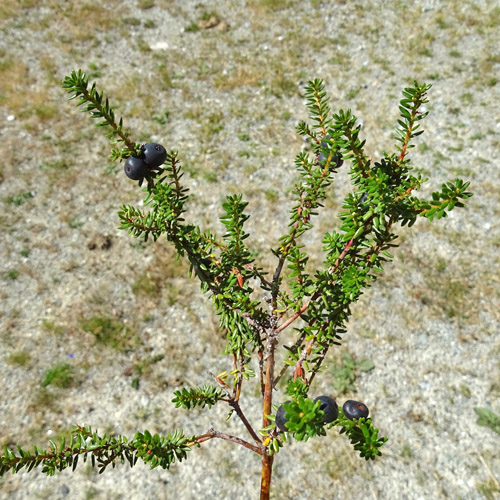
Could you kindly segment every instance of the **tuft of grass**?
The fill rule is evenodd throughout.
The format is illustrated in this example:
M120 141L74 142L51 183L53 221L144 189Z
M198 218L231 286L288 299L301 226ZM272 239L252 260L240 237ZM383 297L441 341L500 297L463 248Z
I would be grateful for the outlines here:
M75 217L73 217L68 220L68 224L70 228L75 229L76 229L84 225L84 222Z
M203 178L208 182L212 183L216 183L218 179L217 174L216 172L211 171L207 171L203 174Z
M125 17L121 20L124 25L128 27L131 26L140 26L141 24L141 20L137 18L133 17Z
M221 74L216 75L214 79L214 84L218 90L232 90L236 88L247 86L255 86L261 81L262 74L257 68L250 66L250 62L242 62L246 66L236 68L233 72L229 72L227 75Z
M155 4L154 0L139 0L137 3L137 7L142 10L145 10L153 8L155 5Z
M7 362L13 365L26 366L28 365L31 360L31 355L28 351L22 350L10 354L7 358Z
M142 37L138 36L136 39L136 47L140 52L144 54L150 52L151 52L151 48L148 42L145 41Z
M467 92L460 95L460 100L465 104L471 104L473 101L473 96L471 93Z
M142 274L137 277L132 285L132 292L136 295L157 296L160 294L162 286L161 285L161 281L158 276L154 276L149 272L147 272Z
M268 90L270 94L274 95L277 97L290 97L297 93L297 89L296 82L289 77L282 74L278 75L271 79Z
M259 10L266 12L275 12L286 8L291 5L291 0L258 0L252 3L257 10Z
M459 388L460 393L466 398L470 398L472 393L471 392L470 388L465 384L461 384Z
M91 487L85 491L85 500L92 500L98 497L99 493L100 493L99 490L93 487Z
M66 363L57 365L53 368L50 369L45 372L41 383L42 387L46 387L52 385L61 388L68 388L73 384L74 380L74 368L70 365Z
M445 21L443 17L442 16L438 16L436 19L436 22L439 28L442 29L446 29L450 27L451 25Z
M246 133L238 133L237 135L238 139L245 142L250 140L250 136Z
M37 391L33 401L29 406L30 411L34 412L37 411L47 411L49 408L55 411L56 405L56 400L58 396L54 391L49 391L46 387L42 387L41 389Z
M500 495L500 485L494 478L490 478L484 482L476 483L476 489L482 496L486 500L497 500Z
M24 63L4 51L0 51L0 87L2 91L0 95L0 105L8 106L8 109L15 113L24 108L26 99L25 93L19 91L19 86L27 85L26 76L28 73L28 68Z
M22 192L17 195L11 196L4 198L4 201L9 204L11 204L15 206L19 206L23 204L25 201L34 197L32 193L30 192Z
M137 375L132 379L131 386L135 389L139 389L140 377L146 377L150 374L152 370L152 366L164 359L165 356L163 354L159 354L148 358L135 363L133 367L133 372ZM131 374L132 370L128 373Z
M160 90L168 90L173 87L171 71L168 66L163 64L159 64L156 69L155 78L155 82L159 83ZM168 117L168 112L164 112L165 119L169 118Z
M361 89L359 88L354 88L356 89L352 89L347 92L346 98L350 100L350 99L354 99L359 93Z
M402 448L400 454L401 457L403 458L407 458L409 459L413 457L412 446L408 445L410 444L405 443Z
M273 202L275 202L278 198L278 192L275 190L270 188L265 191L265 196L268 201L272 203Z
M63 327L49 320L45 319L42 322L42 329L47 332L52 333L59 335L61 335L64 331Z
M138 345L140 341L137 336L132 334L131 330L122 322L114 318L101 315L99 316L92 316L89 318L84 318L80 320L80 326L84 331L93 335L95 339L96 343L112 348L118 351L124 351Z
M165 112L161 112L154 114L151 119L160 125L164 125L168 123L169 117L169 112L167 111L163 111Z
M221 131L224 127L224 116L222 112L217 112L209 115L202 125L202 131L205 136L209 139Z
M194 22L184 27L184 31L188 33L191 33L199 31L200 29L197 24L197 23Z
M19 277L20 273L17 269L11 269L5 273L6 278L10 280L15 280Z
M34 106L33 110L38 119L43 122L54 118L60 114L59 108L58 108L56 103L44 102ZM27 111L21 114L21 117L28 116L31 112L31 110L27 110Z

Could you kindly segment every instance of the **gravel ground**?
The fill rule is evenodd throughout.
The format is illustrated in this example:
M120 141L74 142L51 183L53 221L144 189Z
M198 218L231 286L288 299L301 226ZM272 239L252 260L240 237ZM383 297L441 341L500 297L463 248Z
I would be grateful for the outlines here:
M497 155L500 148L500 7L496 1L306 1L280 0L199 2L171 0L106 1L2 0L0 7L0 226L2 237L0 247L0 445L43 443L68 433L71 424L89 424L100 431L132 436L137 429L165 433L181 427L188 434L203 433L210 426L245 435L234 418L225 424L226 408L189 412L174 409L170 399L178 387L211 383L207 370L218 373L228 367L220 353L225 346L209 304L165 242L142 244L118 229L117 209L124 203L140 204L141 192L107 159L109 145L89 119L67 102L59 83L72 69L83 68L105 91L137 141L157 141L179 151L192 195L190 218L221 233L220 204L226 194L241 192L248 201L250 242L267 270L275 264L268 250L286 228L295 174L293 160L304 144L293 128L306 115L302 89L309 78L324 78L334 109L350 107L362 122L367 151L374 157L393 149L391 136L397 117L401 90L415 79L433 84L424 133L413 152L413 162L429 179L424 195L456 175L470 181L474 195L467 207L431 224L423 220L402 232L394 263L356 306L343 347L328 357L329 370L316 380L315 393L364 400L382 434L390 436L382 459L366 464L334 429L327 437L287 446L276 458L273 480L273 499L491 499L500 498L500 436L476 423L475 407L487 407L500 414L499 266L500 262L500 187ZM120 466L101 475L84 465L49 478L36 471L0 478L0 499L133 499L258 498L260 462L249 452L222 441L208 443L168 471ZM347 351L356 359L369 358L376 367L357 376L356 389L342 396L332 394L332 368ZM319 262L321 234L338 224L334 216L349 185L341 175L307 243L312 247L312 262ZM259 426L259 397L252 383L247 385L243 405L251 421ZM41 384L48 371L70 364L73 376L59 387ZM98 337L103 328L110 337Z

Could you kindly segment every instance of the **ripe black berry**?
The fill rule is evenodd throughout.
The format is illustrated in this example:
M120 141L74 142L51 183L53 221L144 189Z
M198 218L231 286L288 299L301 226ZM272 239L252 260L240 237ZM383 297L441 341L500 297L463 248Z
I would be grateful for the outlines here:
M167 155L166 149L162 145L155 143L147 143L142 146L144 160L150 168L154 168L158 167L164 163L166 159Z
M364 403L352 400L347 400L344 404L342 409L344 414L347 418L351 420L356 419L363 417L368 417L369 413L369 409Z
M329 166L330 170L338 168L342 166L343 165L343 161L342 157L339 153L335 153L332 158L332 160ZM324 166L325 162L326 162L327 158L322 152L320 152L318 158L318 162L319 164Z
M324 423L328 423L332 422L337 419L339 413L338 406L334 399L328 396L319 396L313 401L321 401L320 408L324 413Z
M285 432L289 431L286 425L289 419L285 417L285 411L286 413L285 406L291 401L288 401L279 407L275 417L275 421L276 425L281 431Z
M135 180L139 180L143 179L147 171L147 166L143 159L131 156L126 159L124 166L124 172L130 179Z

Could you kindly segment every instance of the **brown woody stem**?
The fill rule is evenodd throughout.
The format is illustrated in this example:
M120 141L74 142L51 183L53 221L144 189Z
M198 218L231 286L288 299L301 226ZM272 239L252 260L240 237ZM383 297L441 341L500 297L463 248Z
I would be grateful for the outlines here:
M272 396L274 376L274 366L275 362L274 355L277 342L277 331L274 329L267 333L267 342L265 354L265 383L264 390L263 413L263 427L265 428L271 424L267 417L272 411ZM273 457L269 455L268 449L264 448L262 455L261 499L262 500L269 500L272 473Z
M245 447L258 454L263 456L263 451L261 447L256 446L236 436L231 435L217 431L214 429L210 429L207 433L197 436L194 442L188 444L190 447L195 445L214 438L218 438L230 441Z
M261 446L262 441L254 430L244 414L241 409L237 400L230 400L229 404L235 411L256 443Z

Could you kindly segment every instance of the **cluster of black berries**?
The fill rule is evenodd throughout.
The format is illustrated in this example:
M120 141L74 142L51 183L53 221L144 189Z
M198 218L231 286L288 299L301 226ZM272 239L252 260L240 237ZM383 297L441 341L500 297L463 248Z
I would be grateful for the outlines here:
M155 143L146 143L141 146L141 154L137 157L129 156L125 162L124 169L125 174L132 180L139 180L141 184L144 178L148 179L148 181L158 173L162 171L161 166L167 159L167 154L166 150L162 145Z
M364 403L352 400L348 400L343 405L342 409L344 416L351 420L369 416L369 409ZM338 406L335 400L328 396L319 396L313 401L321 401L320 408L324 413L324 423L330 423L337 419L339 413ZM286 432L288 431L286 424L288 420L285 415L286 412L285 407L289 402L287 402L280 406L276 414L275 421L276 425L281 431Z

